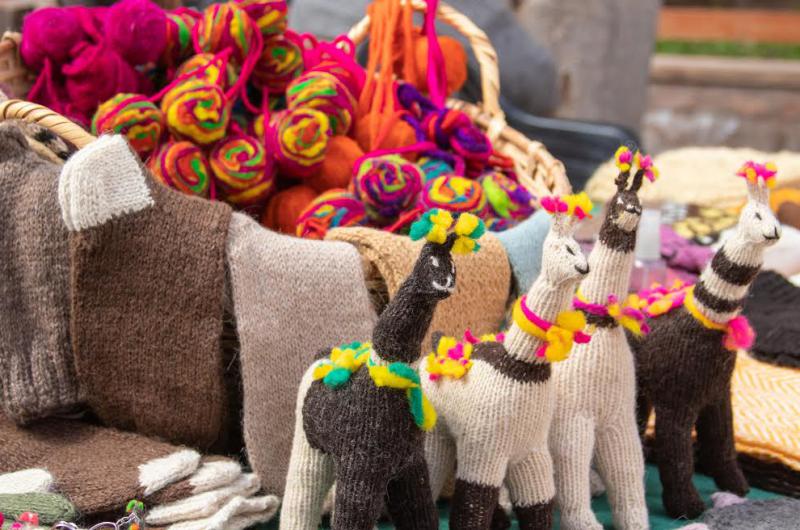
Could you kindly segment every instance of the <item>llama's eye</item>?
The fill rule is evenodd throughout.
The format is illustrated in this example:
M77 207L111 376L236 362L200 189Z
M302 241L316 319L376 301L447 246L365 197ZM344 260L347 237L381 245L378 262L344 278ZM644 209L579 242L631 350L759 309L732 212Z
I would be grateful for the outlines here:
M756 219L761 220L762 220L762 217L760 213L756 212L755 215Z
M430 256L430 259L432 266L438 268L440 265L438 258L434 256Z
M566 245L566 249L569 254L573 256L575 256L575 251L568 245Z

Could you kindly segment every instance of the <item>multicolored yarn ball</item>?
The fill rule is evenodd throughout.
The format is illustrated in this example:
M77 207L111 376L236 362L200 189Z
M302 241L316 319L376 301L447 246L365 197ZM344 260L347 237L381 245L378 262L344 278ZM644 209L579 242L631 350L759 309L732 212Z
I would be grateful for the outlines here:
M497 171L491 171L483 175L480 180L484 193L494 213L498 218L520 220L528 217L534 212L531 204L532 196L520 183L503 172Z
M487 218L485 218L486 229L493 232L501 232L506 230L510 228L516 224L516 222L510 219L501 218L499 217L490 216Z
M330 228L356 226L363 224L366 214L364 205L352 194L343 189L334 189L320 195L310 203L297 219L297 227L296 234L300 237L315 239L323 239Z
M148 161L148 166L156 179L165 185L176 189L187 194L208 198L212 196L213 183L211 177L211 171L207 159L200 147L188 141L169 142L160 148Z
M262 142L251 136L242 134L235 134L218 143L213 150L210 156L210 163L213 174L223 196L227 202L239 206L247 206L263 202L272 190L275 182L271 160L268 156Z
M138 94L123 93L117 95L103 103L99 106L92 120L91 128L94 135L98 135L106 132L112 132L126 136L132 147L143 159L157 147L166 128L164 113L146 97Z
M301 184L280 191L270 198L261 216L260 221L263 226L282 233L292 234L296 233L297 220L300 215L317 196L317 192L309 186Z
M251 78L254 85L259 88L266 88L272 93L284 92L289 84L303 72L303 52L299 44L282 33L271 37L265 41L262 53L254 68Z
M225 89L235 83L238 78L237 69L229 62L224 69L222 68L223 60L210 53L200 53L192 56L179 66L175 74L175 78L193 73L195 73L195 79L204 80L210 83L219 85Z
M254 36L257 29L255 23L242 8L231 2L217 4L211 4L203 13L202 18L198 21L197 34L197 42L201 50L205 52L218 53L228 49L232 50L231 58L235 62L241 64L250 52L254 44Z
M286 0L232 0L236 5L244 9L265 37L282 33L286 30L287 22L286 20L288 8Z
M487 206L487 199L479 182L463 177L452 175L445 175L433 179L427 182L419 198L419 205L426 210L437 208L459 213L469 212L478 215L485 215Z
M167 43L167 18L163 9L150 0L121 0L110 7L105 16L103 34L106 42L120 54L130 65L143 65L149 63L156 62L162 55Z
M388 224L395 220L398 215L414 206L422 188L423 178L422 170L415 164L397 155L386 155L378 157L367 158L362 161L356 170L352 186L357 198L364 203L367 213L371 220L380 225Z
M329 117L334 135L347 134L351 126L357 102L348 87L338 78L332 74L321 71L308 71L290 83L286 90L287 108L292 109L302 107L309 107L322 111Z
M266 119L264 114L257 115L250 123L248 129L249 134L263 141L265 140L267 130L273 129L277 129L280 123L288 113L288 111L284 109L269 114Z
M162 58L162 62L168 66L173 67L179 64L186 58L192 54L193 47L192 38L192 32L197 20L197 15L193 12L189 10L182 10L174 12L167 13L166 40L166 44Z
M417 162L423 172L425 182L441 176L453 174L454 172L454 168L444 160L430 157L421 157Z
M280 120L274 138L276 159L283 170L293 176L302 178L311 176L318 170L326 154L328 143L331 136L330 121L325 113L309 108L299 108L290 111Z
M191 79L177 85L167 92L162 101L161 108L165 115L170 132L178 138L191 140L201 145L208 145L217 141L225 136L230 118L230 104L221 86L205 81Z

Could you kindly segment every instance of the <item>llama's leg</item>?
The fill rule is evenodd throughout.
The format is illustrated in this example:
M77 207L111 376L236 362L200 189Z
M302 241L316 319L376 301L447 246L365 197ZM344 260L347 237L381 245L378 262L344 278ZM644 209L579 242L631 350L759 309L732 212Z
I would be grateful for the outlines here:
M424 457L421 453L416 461L408 466L388 483L387 500L388 509L397 530L438 530L438 514L430 488L428 470Z
M320 523L322 506L326 495L332 486L334 479L333 462L329 456L314 448L308 442L306 436L302 429L302 418L299 419L296 426L280 519L280 530L316 530Z
M656 405L656 451L661 482L663 487L662 500L667 513L674 518L682 517L695 518L704 511L705 506L692 482L693 467L693 453L691 432L697 415L688 409L672 409Z
M602 525L598 522L591 509L590 468L594 446L594 420L577 415L568 414L553 421L550 432L550 446L555 471L556 501L561 513L561 528L567 530L575 529L586 530L602 530Z
M614 518L615 526L618 530L645 530L649 528L648 515L645 497L644 476L644 463L641 444L632 410L630 416L618 418L598 431L596 453L598 467L603 477Z
M331 530L371 530L378 520L382 512L389 481L389 471L386 467L372 461L363 454L349 454L336 461L336 491ZM433 498L428 494L429 499Z
M734 444L733 423L730 396L722 400L708 406L700 412L696 426L700 448L699 459L708 472L714 479L717 486L722 490L731 492L741 496L745 495L749 490L747 482L741 471L737 459Z
M479 444L460 444L457 451L457 468L455 490L451 503L450 522L450 530L488 530L492 523L494 511L498 504L500 488L505 477L508 459L497 451Z
M440 496L447 480L455 470L456 452L455 442L446 431L439 421L434 429L425 436L425 456L430 476L430 485L434 500Z
M644 436L646 431L648 422L653 408L652 403L647 395L640 389L637 396L637 407L636 411L637 419L637 423L639 434L642 440L644 440Z
M521 461L509 465L506 483L508 485L511 499L521 530L549 530L553 523L553 509L555 490L553 478L553 466L548 447L545 445L536 449Z

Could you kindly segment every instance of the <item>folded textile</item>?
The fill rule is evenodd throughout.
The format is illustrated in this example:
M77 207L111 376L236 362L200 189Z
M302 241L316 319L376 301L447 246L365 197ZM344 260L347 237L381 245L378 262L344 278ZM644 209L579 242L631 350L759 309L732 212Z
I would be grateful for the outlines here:
M150 506L147 511L145 519L149 525L159 525L203 518L212 516L227 503L235 497L248 497L256 493L260 488L259 478L253 473L242 475L232 483L224 487L185 498L167 504L156 506Z
M267 522L275 516L280 502L277 496L270 495L257 497L234 497L217 512L209 518L181 522L164 527L147 527L153 530L243 530L258 524Z
M0 475L0 494L13 494L39 492L46 492L50 491L53 485L53 477L47 470L38 468L32 468L1 474Z
M755 343L751 351L752 356L762 361L780 366L800 368L800 305L800 289L780 274L772 271L764 271L757 276L744 305L744 312L756 332Z
M203 457L197 469L189 476L179 481L173 483L147 497L147 506L153 506L167 504L228 486L240 478L244 472L240 463L224 457Z
M16 126L3 123L0 127L0 236L0 327L0 384L2 407L7 415L17 423L25 423L74 408L79 402L79 387L76 377L69 331L69 282L70 268L67 232L60 219L57 196L59 167L38 157L28 146L26 139Z
M73 155L64 166L59 179L59 204L69 235L72 272L71 294L72 304L71 329L77 367L86 400L101 421L107 425L205 449L215 445L223 434L229 412L221 343L225 271L225 246L231 211L226 204L187 196L156 183L121 136L103 136Z
M0 494L0 511L6 519L17 519L25 512L37 513L40 524L51 525L61 521L72 521L76 519L77 513L74 506L64 496L54 493L24 493L20 494Z
M265 492L282 495L291 450L296 394L302 375L320 349L369 337L376 318L365 286L360 257L353 247L344 243L312 241L281 235L265 229L243 214L234 213L230 227L227 255L234 309L240 343L244 414L243 420L246 449L250 465L259 476Z

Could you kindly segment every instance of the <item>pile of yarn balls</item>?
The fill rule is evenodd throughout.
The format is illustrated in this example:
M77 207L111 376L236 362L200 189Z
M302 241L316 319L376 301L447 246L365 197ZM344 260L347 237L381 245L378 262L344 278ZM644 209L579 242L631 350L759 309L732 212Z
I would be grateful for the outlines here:
M503 230L532 214L531 196L519 182L508 160L495 153L489 139L463 112L435 108L415 86L397 82L397 108L403 112L403 125L425 149L406 152L401 144L370 153L356 132L359 100L364 82L364 70L354 60L352 43L341 53L324 53L337 45L294 33L286 27L287 0L235 0L210 6L203 13L184 8L167 12L149 0L124 0L110 7L39 8L24 19L21 55L26 65L39 76L29 97L89 127L94 134L111 133L124 134L158 181L187 194L224 201L261 219L264 226L303 237L322 238L329 228L361 225L396 229L398 220L435 208L480 215L492 230ZM455 60L455 66L465 71L466 65ZM465 78L463 71L451 77Z

